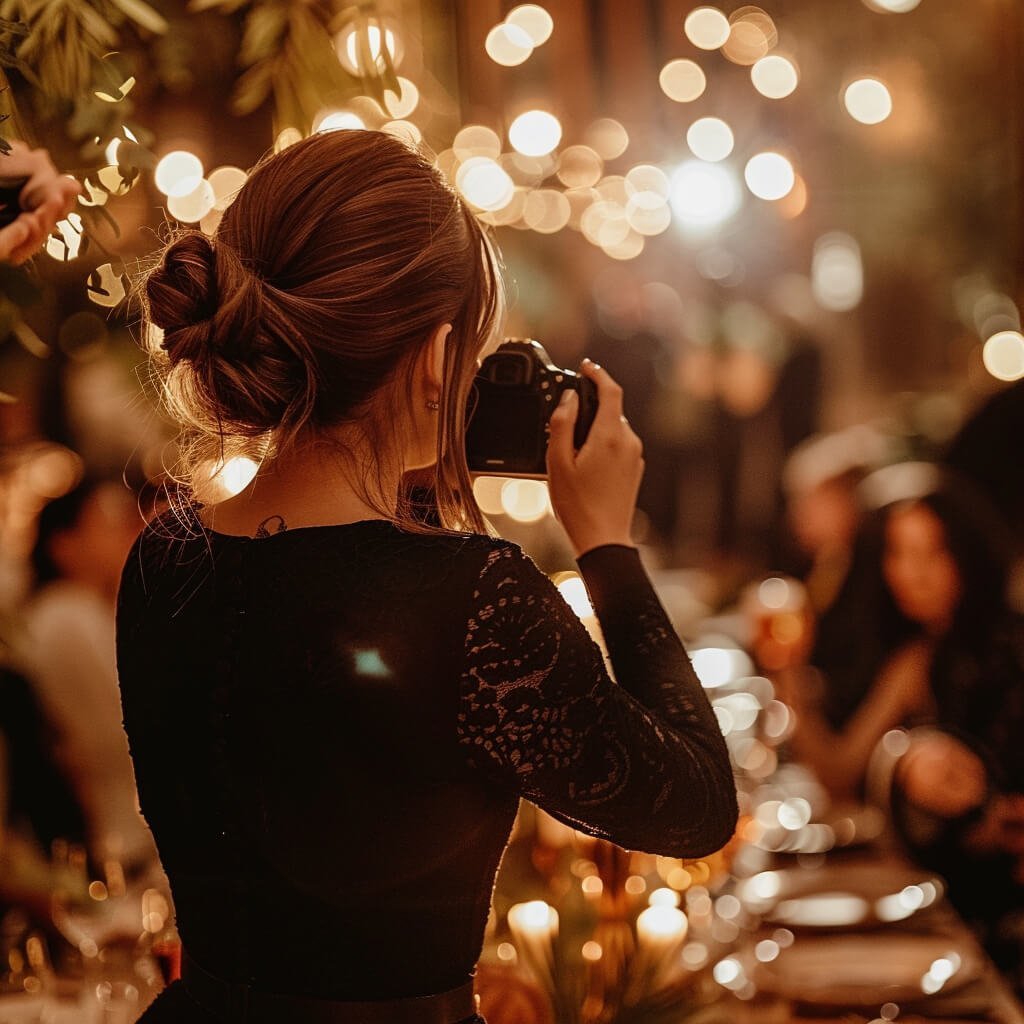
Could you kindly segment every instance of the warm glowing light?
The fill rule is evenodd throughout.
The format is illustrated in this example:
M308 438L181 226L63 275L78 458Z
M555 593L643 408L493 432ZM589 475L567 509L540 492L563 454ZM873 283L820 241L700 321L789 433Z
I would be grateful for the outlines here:
M671 222L671 209L665 199L653 192L645 191L631 196L627 202L625 209L626 218L629 225L634 231L643 236L654 236L666 231Z
M358 76L364 70L362 57L356 28L352 27L339 35L336 41L336 49L339 59L349 72ZM387 27L382 34L380 25L372 22L367 26L365 39L371 62L377 64L382 62L383 55L382 44L394 61L396 54L396 37L394 32Z
M749 656L739 649L707 646L693 651L691 657L693 667L703 687L710 689L718 688L736 679L750 675L753 666Z
M650 906L660 906L679 907L681 899L680 894L671 888L661 887L651 892L648 898L648 902Z
M389 134L399 139L411 148L416 148L422 141L422 133L418 126L409 120L393 120L381 125L381 131Z
M180 150L168 153L157 163L154 173L154 180L157 188L166 196L184 196L196 190L203 177L203 166L199 158L190 152Z
M888 89L881 81L873 78L865 78L852 82L844 91L844 104L851 117L863 124L872 125L885 121L891 114L893 107L892 99Z
M778 32L773 20L763 9L755 6L747 6L738 9L730 15L730 32L728 38L722 47L722 53L732 62L742 65L752 65L769 53L778 41Z
M857 307L863 295L863 268L859 246L853 238L843 233L833 232L819 238L815 244L812 265L812 291L815 299L823 308L838 312L845 312Z
M557 583L557 588L562 596L579 618L587 618L595 614L584 581L577 575L571 575Z
M592 896L599 896L603 891L603 883L600 877L596 875L592 875L583 879L581 885L582 891L586 894Z
M585 188L596 184L600 179L603 172L603 160L595 150L585 145L576 145L566 148L559 156L557 175L560 181L569 188Z
M510 23L503 23L493 27L486 37L485 49L489 57L497 64L507 67L517 66L525 62L532 55L535 44L527 31L521 26Z
M630 229L623 206L611 200L599 199L586 210L581 219L581 230L587 240L596 246L603 248L620 244L629 236Z
M795 177L793 189L779 202L778 211L781 216L787 219L795 219L803 213L807 206L809 198L808 188L803 177L798 172Z
M384 93L385 107L392 118L399 119L404 119L414 112L419 103L420 95L418 88L412 81L399 75L398 80L401 89L400 96L389 90Z
M485 156L496 160L501 153L501 140L497 133L485 126L479 125L470 125L461 129L456 135L453 141L452 149L458 160L463 161L475 156Z
M915 9L919 6L921 0L864 0L865 4L871 9L883 13L906 13Z
M52 234L48 237L45 248L48 255L59 261L69 261L75 259L79 254L83 236L83 223L80 215L71 211L66 219L59 221L56 226L56 231L60 237Z
M557 190L548 188L531 191L526 197L522 218L526 225L539 233L549 234L559 231L568 224L571 212L570 205L564 194Z
M549 112L541 110L530 110L516 117L509 128L508 136L511 145L518 152L526 156L541 157L551 152L558 146L562 136L562 127L557 118Z
M751 69L751 79L758 92L768 98L780 99L790 95L797 88L799 77L796 67L788 58L778 55L771 55L762 58L755 63Z
M231 203L247 180L247 173L240 168L232 166L221 166L212 171L207 179L213 191L215 199L214 210L224 211Z
M811 816L811 806L805 798L793 797L783 801L778 811L778 819L781 826L790 831L797 831L809 823Z
M684 226L696 230L707 230L721 225L736 213L741 203L741 193L735 176L729 168L721 164L693 160L684 162L672 176L671 204L673 211Z
M107 164L117 165L117 153L120 147L122 141L119 137L115 137L107 146L105 150L105 157Z
M258 463L248 457L238 456L228 460L219 474L223 483L225 490L232 496L237 494L244 490L254 478L259 468Z
M593 940L589 940L582 945L581 954L584 959L593 962L599 961L603 955L603 950L600 944Z
M511 200L515 190L515 184L505 170L495 161L488 157L478 156L467 159L458 170L456 177L456 187L469 202L483 210L494 211L506 206Z
M488 516L503 514L504 510L501 501L501 489L507 479L501 477L485 476L478 476L473 483L474 496L482 512Z
M993 335L985 342L982 354L985 368L994 377L1003 381L1015 381L1024 377L1024 335L1017 331L1002 331Z
M659 84L666 96L677 102L691 102L702 95L706 87L706 75L698 64L688 59L677 59L668 62L662 69L659 76Z
M685 34L694 45L701 49L712 50L719 48L726 42L730 34L729 20L719 9L712 7L701 7L692 11L687 17L684 23Z
M645 237L630 228L622 240L601 247L605 254L614 259L624 261L636 258L643 252L645 245Z
M671 186L668 176L659 168L653 165L643 164L633 167L625 176L624 183L626 196L634 196L639 194L650 193L664 200L668 198L671 192Z
M781 199L791 191L795 183L795 171L790 161L780 154L772 152L764 152L756 155L749 160L744 171L744 177L750 191L759 198L770 201Z
M366 128L365 122L359 115L348 111L336 111L327 114L318 121L315 130L319 132L342 130L362 130Z
M506 18L506 24L517 26L526 32L531 41L533 46L543 45L550 37L553 31L554 22L550 14L541 6L534 4L523 4L513 9Z
M606 161L615 159L623 154L629 145L629 136L622 124L611 118L600 118L592 123L587 130L585 137L585 142Z
M624 888L627 893L631 895L642 895L646 890L647 884L644 878L639 875L630 875L624 884Z
M505 513L514 520L525 523L536 522L551 512L551 506L547 485L544 481L525 479L509 479L503 485L501 495L502 506Z
M687 933L688 923L685 914L675 906L667 905L654 905L648 907L638 915L636 923L638 940L642 944L646 943L657 946L664 946L684 939Z
M734 145L734 138L732 130L726 122L716 117L705 117L697 120L688 129L686 138L688 146L698 159L708 162L716 162L724 159L732 152Z
M276 138L274 144L274 151L278 153L302 141L302 133L295 127L290 126L283 129Z
M530 935L549 935L558 930L558 912L552 907L541 899L513 905L508 912L508 921L514 932Z
M738 960L734 958L727 958L718 962L713 969L713 978L720 984L728 988L743 976L743 970Z
M214 191L209 181L201 178L198 185L189 193L185 195L171 194L167 201L167 211L176 219L184 223L196 223L213 210L216 202Z
M498 958L505 962L513 962L516 958L516 949L511 943L503 942L498 944L496 951Z

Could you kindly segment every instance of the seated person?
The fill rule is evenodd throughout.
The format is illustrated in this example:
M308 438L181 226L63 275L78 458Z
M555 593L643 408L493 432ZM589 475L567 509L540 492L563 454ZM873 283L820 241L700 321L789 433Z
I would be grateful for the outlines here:
M985 516L986 505L965 483L929 467L927 488L883 502L871 526L880 538L876 598L845 610L848 641L863 650L856 665L873 670L863 682L865 695L840 730L833 729L822 710L826 702L819 693L817 703L806 682L815 675L801 667L778 674L782 695L798 714L791 745L794 756L811 766L835 798L857 796L870 754L885 732L895 727L930 722L949 723L986 743L1005 727L999 716L1000 705L1024 686L1024 674L1014 652L1020 622L1005 600L1009 559L999 542L1005 531L998 519ZM1001 739L998 757L1014 758L1013 744ZM830 664L815 665L827 691ZM889 468L911 476L915 471L908 465Z

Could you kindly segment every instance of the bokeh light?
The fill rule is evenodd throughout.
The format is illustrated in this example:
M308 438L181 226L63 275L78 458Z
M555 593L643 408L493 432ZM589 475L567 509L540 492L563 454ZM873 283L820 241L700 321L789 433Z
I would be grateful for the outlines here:
M862 78L851 83L845 90L843 99L846 110L858 122L868 125L878 124L886 120L892 112L893 106L891 95L883 82L873 78Z
M859 245L851 236L840 232L832 232L821 237L815 243L812 266L812 289L815 300L824 308L836 312L846 312L856 307L860 302L863 292L863 268Z
M197 156L187 151L177 150L167 154L157 163L154 173L154 181L158 190L166 196L184 196L192 192L198 187L204 172L202 163Z
M360 43L356 27L352 26L336 36L335 45L338 59L349 73L358 76L370 69L364 68L360 53ZM393 62L397 62L397 39L393 30L389 28L382 30L379 24L371 21L366 27L366 38L370 59L373 64L379 65L383 58L383 47L385 47Z
M77 213L71 211L67 218L58 222L54 233L47 238L45 249L48 255L59 261L69 261L75 259L79 254L83 236L83 224L81 216Z
M456 186L463 196L472 204L482 210L493 211L500 209L509 203L515 190L515 184L505 170L495 161L488 157L471 157L462 164L456 175Z
M685 19L684 30L687 37L697 48L708 50L718 49L728 40L730 33L729 20L719 9L712 7L701 7L692 11Z
M380 130L397 138L412 148L417 148L422 141L422 132L416 124L410 121L401 119L386 122L382 125Z
M508 135L510 143L516 151L527 156L540 157L552 152L558 145L562 136L562 126L554 114L541 110L529 110L515 118L509 128Z
M501 502L504 513L518 522L527 523L536 522L551 513L551 503L547 485L544 481L527 479L509 479L504 482L501 492Z
M586 145L575 145L567 148L560 154L556 173L560 181L569 188L584 188L594 185L600 180L603 170L603 160L595 150Z
M706 75L698 64L688 59L677 59L668 62L662 69L659 75L659 84L666 96L677 102L692 102L701 96L706 88Z
M517 66L525 62L533 54L534 44L527 30L515 24L503 23L493 27L486 37L485 48L488 55L495 63L507 67Z
M205 179L200 179L199 183L192 191L185 195L172 194L167 199L167 211L176 219L184 223L197 223L215 208L216 197L210 182Z
M865 5L870 9L882 13L906 13L915 9L919 6L921 0L864 0Z
M627 131L620 122L611 118L600 118L593 122L588 128L585 134L585 142L606 161L615 159L625 152L629 144L629 137Z
M522 218L527 226L538 233L549 234L559 231L567 225L570 217L570 205L563 193L555 189L546 188L532 191L526 195Z
M738 9L730 15L730 33L721 49L724 56L734 63L741 65L752 65L769 53L778 41L778 33L773 19L761 8L754 6L746 6Z
M506 17L506 24L516 26L525 31L535 47L542 45L550 38L554 28L554 22L550 14L541 6L534 4L523 4L513 9Z
M795 64L787 58L780 55L769 55L758 60L751 68L752 83L759 93L770 99L781 99L793 93L797 87L799 80L799 75Z
M396 95L393 91L389 90L384 93L385 106L389 115L395 119L404 119L414 112L419 103L420 94L416 85L409 79L399 76L398 82L401 88L401 95Z
M688 129L686 139L689 148L698 159L708 162L715 162L725 159L732 152L734 145L734 135L727 122L715 117L705 117L697 120Z
M340 130L361 130L366 128L366 124L358 114L348 111L332 111L319 118L315 124L315 132Z
M225 165L214 169L207 178L215 197L214 209L221 211L225 210L235 198L238 192L247 180L248 176L246 172L238 167Z
M627 261L637 258L643 251L645 247L645 237L628 227L628 218L627 220L627 233L620 241L606 245L601 246L602 250L607 256L620 261Z
M741 193L735 174L723 164L692 160L683 163L671 176L672 191L670 200L674 214L685 227L701 230L711 229L722 224L735 214L741 203Z
M1018 331L1002 331L993 335L985 342L982 353L984 366L992 376L1002 381L1015 381L1024 377L1024 336Z
M468 125L460 130L455 137L452 144L452 149L457 159L463 161L475 156L486 156L496 160L501 153L501 140L497 133L488 127L480 125Z
M764 152L756 155L748 161L744 170L744 177L750 191L759 198L769 201L779 200L785 196L793 189L795 182L795 171L790 161L780 154L773 152Z

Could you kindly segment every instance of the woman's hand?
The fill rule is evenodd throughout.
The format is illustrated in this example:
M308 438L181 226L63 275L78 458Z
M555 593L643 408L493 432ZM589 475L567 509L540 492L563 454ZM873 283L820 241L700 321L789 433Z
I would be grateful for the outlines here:
M622 389L603 368L585 359L580 372L595 383L598 396L598 410L586 442L578 452L574 449L573 436L578 410L578 398L575 391L567 390L551 418L547 462L550 495L555 513L565 529L576 556L604 544L631 545L631 526L644 466L641 441L623 416Z
M0 177L9 180L28 179L19 194L19 204L23 212L12 222L0 230L0 260L18 264L30 258L43 244L58 222L72 210L82 187L75 179L66 175L60 175L44 149L31 149L19 141L11 141L11 154L0 156Z

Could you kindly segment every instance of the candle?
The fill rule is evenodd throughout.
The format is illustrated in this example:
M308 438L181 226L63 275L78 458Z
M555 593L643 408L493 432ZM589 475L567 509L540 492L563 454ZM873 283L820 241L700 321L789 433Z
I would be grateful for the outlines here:
M649 907L640 913L637 919L637 930L638 942L641 948L653 954L663 954L685 938L688 928L688 922L684 913L676 907L659 903Z

